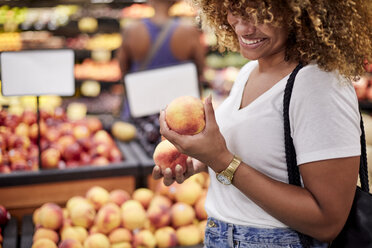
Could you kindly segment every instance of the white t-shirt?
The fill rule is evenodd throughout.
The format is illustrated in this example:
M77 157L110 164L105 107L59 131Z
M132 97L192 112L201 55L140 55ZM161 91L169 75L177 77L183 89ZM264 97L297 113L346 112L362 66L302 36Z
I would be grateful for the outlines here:
M296 77L293 89L289 112L290 117L291 131L296 151L298 164L328 159L360 155L360 118L357 99L352 83L347 83L337 74L320 70L317 65L307 65L299 71ZM251 71L258 65L258 61L251 61L241 69L229 95L216 111L216 119L222 133L225 138L229 151L241 157L244 163L277 180L288 183L287 168L285 157L283 121L283 96L289 74L244 108L239 109L241 102L243 90ZM208 215L223 221L241 225L270 228L275 227L286 227L286 225L271 216L258 206L242 193L233 185L226 186L217 181L213 170L209 169L211 181L205 206Z

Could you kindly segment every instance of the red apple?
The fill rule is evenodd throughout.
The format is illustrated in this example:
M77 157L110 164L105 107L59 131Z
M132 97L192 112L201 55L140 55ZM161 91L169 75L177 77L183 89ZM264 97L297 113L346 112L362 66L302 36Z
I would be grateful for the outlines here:
M122 155L120 151L117 147L113 147L110 151L109 157L110 161L116 163L114 162L118 162L122 161Z
M53 115L54 119L61 120L65 121L67 119L65 110L63 108L59 107L57 107L56 109L55 107L54 113Z
M102 129L103 127L102 123L101 122L98 118L94 117L88 117L86 120L86 122L87 126L92 133L94 133Z
M63 153L63 158L67 161L74 160L78 161L80 160L80 156L82 152L82 148L78 143L74 143L66 147Z
M12 171L26 171L31 170L31 167L25 159L21 159L17 160L13 162L12 162L10 167Z
M43 151L42 151L41 155L42 167L48 169L54 168L58 168L58 164L60 160L61 156L61 154L59 150L55 148L49 148Z
M30 110L25 110L23 113L22 118L22 122L23 122L29 125L29 126L35 123L36 123L37 119L36 113L34 111Z
M93 158L91 162L92 165L99 166L104 166L109 164L110 163L108 159L107 158L102 156L98 156L98 157Z
M76 142L75 138L71 135L63 135L65 136L61 136L57 141L57 146L60 150L61 153L64 153L66 147L67 147L75 143L76 143Z
M73 133L74 137L78 140L78 139L82 139L90 137L90 131L87 126L80 124L76 125L73 129Z
M46 131L44 136L49 142L53 143L57 142L57 141L59 138L61 134L60 135L60 130L55 127L49 127L47 131Z
M0 174L7 174L11 173L11 170L9 166L7 165L0 165Z
M104 143L100 143L90 149L90 154L92 157L101 156L107 158L109 158L111 148L112 147Z
M72 135L73 128L73 124L69 122L64 122L60 124L59 127L60 130L62 135Z

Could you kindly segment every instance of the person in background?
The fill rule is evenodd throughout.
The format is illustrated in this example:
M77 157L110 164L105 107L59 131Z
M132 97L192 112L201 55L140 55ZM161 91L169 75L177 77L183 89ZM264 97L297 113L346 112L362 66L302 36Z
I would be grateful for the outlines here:
M201 31L193 22L169 16L169 10L173 4L178 1L172 0L149 0L148 4L154 8L155 13L153 17L132 21L123 29L122 36L122 44L117 53L117 57L119 61L123 78L128 73L148 69L180 64L186 62L192 62L196 65L198 74L199 81L202 82L202 78L205 62L206 48L201 39L202 35ZM149 52L161 33L166 27L165 36L152 57L149 59ZM128 108L124 110L124 115L128 115Z
M158 166L154 166L153 179L163 178L165 186L176 182L181 183L193 174L203 171L209 171L210 184L205 205L208 216L208 221L205 234L205 247L304 247L298 232L308 235L311 247L327 247L343 228L352 204L356 188L361 150L360 139L360 117L357 98L351 81L365 74L364 60L372 61L372 34L368 23L371 17L371 1L359 0L350 1L314 0L299 1L285 0L256 0L248 1L208 0L194 0L200 11L202 25L209 26L217 36L220 47L239 52L250 61L241 70L227 99L214 111L210 96L205 100L204 107L206 118L206 126L202 132L191 136L180 135L168 128L163 109L159 118L161 134L176 146L179 151L189 156L187 170L183 174L180 165L176 165L176 175L167 169L163 174ZM303 187L288 184L288 178L284 144L283 103L284 91L289 75L300 63L304 66L298 73L294 85L289 110L290 126ZM228 173L227 167L234 169Z

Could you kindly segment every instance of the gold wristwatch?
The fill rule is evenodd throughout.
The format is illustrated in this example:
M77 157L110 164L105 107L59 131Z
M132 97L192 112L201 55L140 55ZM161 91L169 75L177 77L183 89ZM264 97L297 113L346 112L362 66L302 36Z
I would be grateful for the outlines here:
M232 160L226 169L216 174L216 177L219 182L225 185L230 185L232 182L233 177L236 170L241 163L241 159L237 156L235 154Z

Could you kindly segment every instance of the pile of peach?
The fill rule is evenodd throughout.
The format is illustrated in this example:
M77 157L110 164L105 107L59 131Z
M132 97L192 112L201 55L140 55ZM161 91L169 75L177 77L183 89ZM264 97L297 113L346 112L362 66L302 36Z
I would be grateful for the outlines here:
M75 196L69 199L64 207L51 203L46 203L34 211L33 218L35 229L32 248L111 248L127 248L142 247L147 248L197 245L203 241L207 216L204 206L209 179L207 173L193 175L182 184L175 183L167 187L160 180L153 191L147 188L138 188L132 194L120 189L110 191L98 186L92 187L87 191L85 196Z

